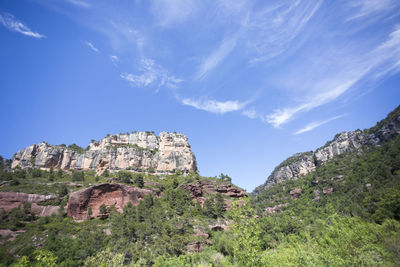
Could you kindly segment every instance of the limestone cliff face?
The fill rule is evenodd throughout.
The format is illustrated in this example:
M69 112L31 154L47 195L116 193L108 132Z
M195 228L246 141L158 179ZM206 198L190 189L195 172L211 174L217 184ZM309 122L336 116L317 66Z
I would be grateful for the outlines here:
M332 159L335 155L344 154L342 153L353 151L361 147L362 145L369 144L368 138L362 131L358 130L357 131L343 132L339 134L330 142L326 145L320 148L318 148L314 154L315 161L318 166Z
M400 134L400 106L389 114L387 118L381 121L373 128L363 131L359 130L347 132L343 132L336 135L333 140L328 142L323 146L319 148L314 152L299 153L292 156L287 159L278 166L274 170L267 179L266 183L256 188L253 192L254 194L258 194L263 190L275 184L291 179L295 179L308 174L313 171L319 166L329 161L336 156L344 153L354 151L365 145L377 145L394 137Z
M93 170L100 173L107 169L111 171L125 170L142 171L153 171L156 173L166 173L178 171L187 172L192 171L197 173L197 163L186 136L180 133L171 133L163 132L158 136L151 132L140 132L128 134L110 135L99 141L91 142L86 150L62 146L51 145L44 142L32 145L16 153L13 158L12 167L31 168L38 168L47 169L51 167L55 169L70 170Z
M268 178L269 183L276 184L274 183L279 183L286 180L293 179L306 175L315 169L315 165L313 156L313 152L306 152L302 153L298 153L292 156L279 165Z

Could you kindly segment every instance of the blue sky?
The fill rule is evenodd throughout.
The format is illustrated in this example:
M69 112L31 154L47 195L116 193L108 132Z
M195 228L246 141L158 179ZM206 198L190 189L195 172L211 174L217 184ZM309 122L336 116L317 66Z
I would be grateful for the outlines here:
M102 0L0 0L0 85L1 91L0 106L2 130L0 134L0 155L10 158L17 150L44 140L52 144L73 143L86 147L91 139L99 139L108 134L132 131L179 131L187 135L197 158L201 175L212 176L225 172L233 178L233 182L249 191L264 182L275 166L293 153L314 150L339 132L370 127L400 104L400 2L396 0L297 1L151 0Z

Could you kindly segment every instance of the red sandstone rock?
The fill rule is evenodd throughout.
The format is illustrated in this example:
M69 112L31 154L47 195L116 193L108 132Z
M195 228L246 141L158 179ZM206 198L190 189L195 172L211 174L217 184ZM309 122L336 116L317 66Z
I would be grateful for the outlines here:
M140 200L141 200L148 194L155 194L153 191L136 187L119 184L110 184L106 183L92 186L91 187L70 193L70 195L67 207L68 215L76 219L88 219L88 212L89 206L92 210L92 217L101 217L99 210L101 205L104 204L108 207L110 206L114 206L118 212L122 212L124 206L130 202L134 205L138 205Z
M193 198L196 199L200 198L207 194L215 194L220 193L223 195L235 198L240 198L248 195L247 194L247 193L235 187L230 183L218 183L206 180L200 180L202 181L179 186L182 188L190 191Z
M52 200L56 200L56 195L50 195L29 194L17 192L0 192L0 211L3 210L7 212L11 211L11 209L15 208L22 207L24 203L32 203L31 210L33 212L38 216L48 216L52 214L56 214L60 208L57 206L43 206L36 204L43 201Z

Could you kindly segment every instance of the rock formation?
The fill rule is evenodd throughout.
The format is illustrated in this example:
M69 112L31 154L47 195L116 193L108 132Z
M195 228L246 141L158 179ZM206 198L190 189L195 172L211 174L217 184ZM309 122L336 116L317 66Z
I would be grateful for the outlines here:
M12 167L49 169L50 168L66 170L94 170L99 174L107 169L111 172L121 170L130 170L139 172L148 171L158 173L170 173L178 171L185 172L197 172L197 163L186 136L180 133L172 133L162 132L158 137L152 132L140 132L128 134L110 135L99 141L92 141L86 150L76 146L52 145L43 142L39 144L34 144L16 153L13 158Z
M377 145L394 137L400 134L400 105L382 121L378 122L376 126L364 131L359 130L347 132L343 132L336 135L333 140L328 142L323 146L319 148L314 152L298 153L290 157L277 166L267 179L266 183L256 188L253 193L257 195L262 191L271 186L286 180L295 179L308 174L315 170L319 166L329 161L338 155L348 152L354 151L365 145Z
M29 194L17 192L0 192L0 211L4 211L8 212L15 208L23 207L24 203L32 203L31 210L33 212L38 216L48 216L52 214L57 214L59 207L57 206L48 206L38 205L39 202L52 200L56 200L56 195L47 195Z
M88 212L90 207L92 214L89 216L96 217L101 217L100 210L100 206L103 204L108 207L114 206L118 212L122 212L124 206L130 202L134 205L138 205L140 200L141 200L148 194L156 194L152 191L147 189L143 189L131 186L128 186L120 184L110 184L106 183L92 186L88 188L70 193L67 209L67 215L77 219L85 219L89 218Z
M296 188L292 190L289 193L291 197L291 199L292 199L296 200L301 194L302 193L302 189L300 188Z
M246 192L234 186L230 183L217 183L212 181L206 180L202 180L197 182L183 185L179 187L190 191L193 198L197 198L202 197L208 194L215 194L220 193L226 196L236 198L240 198L248 195Z

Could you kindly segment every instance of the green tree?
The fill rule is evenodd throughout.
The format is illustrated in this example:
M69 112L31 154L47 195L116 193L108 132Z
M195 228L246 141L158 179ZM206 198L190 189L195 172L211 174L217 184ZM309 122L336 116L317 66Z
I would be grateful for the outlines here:
M220 179L224 181L231 182L232 181L231 177L225 174L221 173L219 177Z
M135 179L135 183L139 188L143 188L144 186L144 180L142 175L140 174L136 176Z
M113 252L110 248L106 248L108 249L99 252L95 255L86 259L84 265L86 267L116 267L123 266L124 264L124 255L120 253Z
M216 201L215 206L215 212L217 217L222 217L224 214L226 210L225 205L224 199L222 195L223 194L218 193L215 198Z
M56 177L57 175L58 179L62 179L63 177L63 171L60 169L58 169Z
M72 180L75 181L84 181L84 173L81 171L73 171L72 176Z
M106 178L110 177L110 173L108 169L106 169L102 174L102 176Z
M132 183L131 178L132 177L130 172L124 171L119 171L117 175L118 176L118 180L123 183L127 183L130 184Z
M233 252L235 261L239 266L262 266L260 257L262 250L261 230L260 225L257 220L255 211L248 200L246 199L241 207L237 203L231 211L232 218L234 222L231 229L232 229L233 237L235 240L233 248Z
M68 195L69 192L66 184L64 183L62 183L58 192L59 192L58 194L60 198L64 197L64 196Z
M207 198L204 203L203 206L203 214L208 217L213 218L217 218L216 210L215 208L215 204L212 198Z
M103 203L99 208L100 215L101 214L103 215L106 214L108 210L105 204Z
M87 215L88 213L88 218L92 218L91 217L93 213L92 212L92 208L90 207L89 206L88 211Z
M52 166L51 165L49 172L49 179L50 181L54 181L55 177L54 170Z

